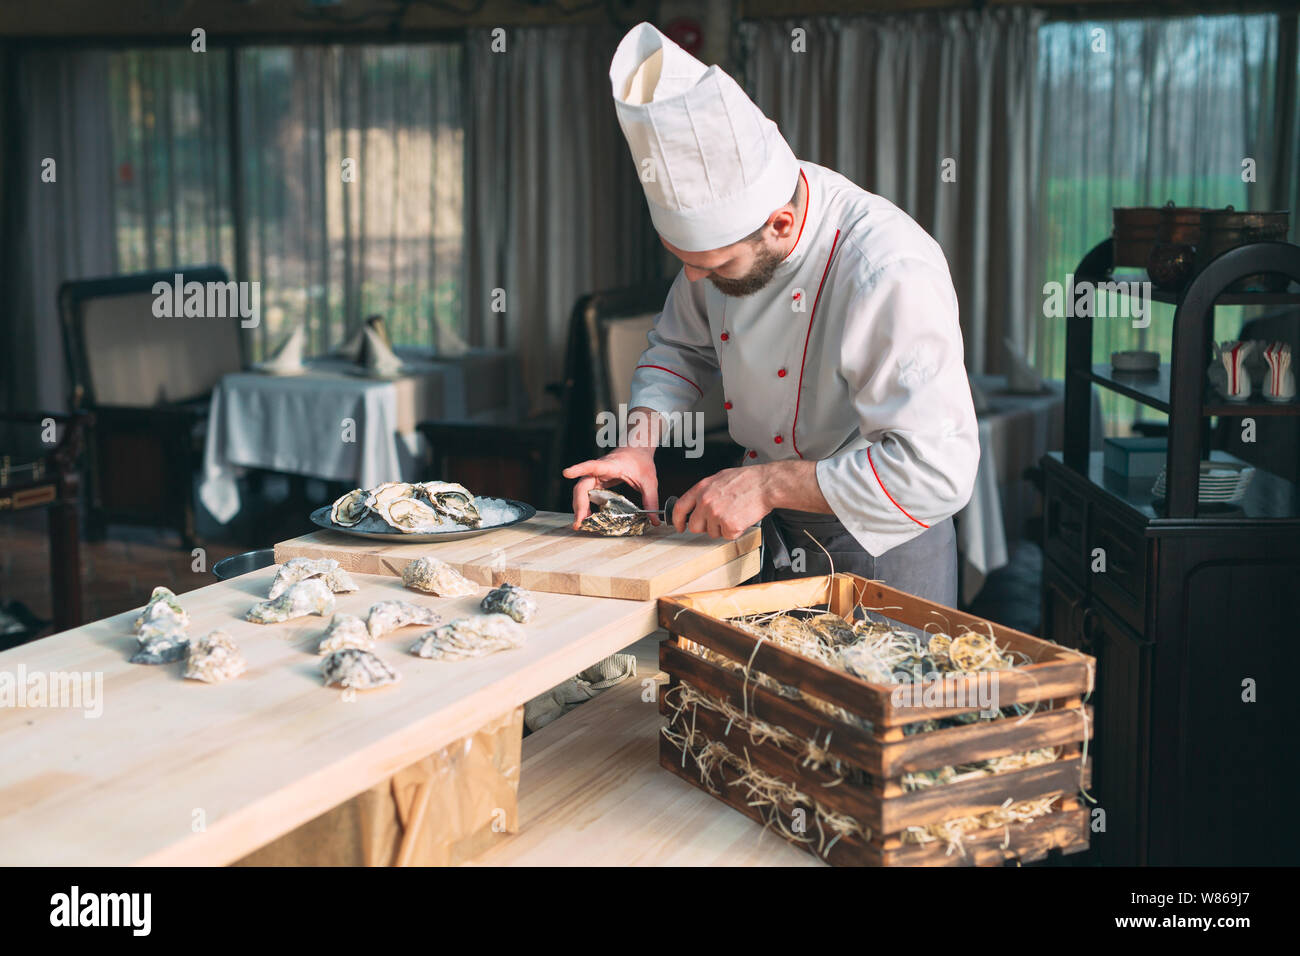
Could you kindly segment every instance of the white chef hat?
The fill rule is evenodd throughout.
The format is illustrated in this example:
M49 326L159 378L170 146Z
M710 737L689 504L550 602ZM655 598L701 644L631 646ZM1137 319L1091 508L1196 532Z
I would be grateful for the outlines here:
M647 22L632 28L619 44L611 64L610 77L618 119L638 169L656 230L671 244L686 251L712 250L735 243L758 229L773 211L791 200L799 174L797 160L775 124L764 115L730 76L716 66L707 67Z

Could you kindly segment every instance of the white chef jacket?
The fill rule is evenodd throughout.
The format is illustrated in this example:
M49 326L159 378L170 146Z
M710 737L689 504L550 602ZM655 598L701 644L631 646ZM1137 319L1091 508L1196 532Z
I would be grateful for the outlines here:
M799 164L808 190L807 211L794 246L767 287L747 298L727 298L706 279L692 282L679 273L634 373L629 404L667 413L687 413L721 373L731 437L745 448L745 464L794 459L815 460L818 485L835 515L866 551L876 557L959 511L971 497L979 457L978 428L963 356L957 299L940 246L904 212L832 171L810 163Z

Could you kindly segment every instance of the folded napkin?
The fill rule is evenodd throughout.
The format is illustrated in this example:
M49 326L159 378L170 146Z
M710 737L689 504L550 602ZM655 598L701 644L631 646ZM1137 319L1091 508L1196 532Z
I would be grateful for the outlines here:
M434 326L436 354L441 357L452 358L462 356L469 351L469 346L450 324L449 322L440 317L436 317Z
M1007 360L1007 369L1008 391L1013 393L1036 394L1043 392L1042 378L1023 356L1018 348L1010 338L1004 338L1004 344Z
M303 357L306 344L306 336L304 327L300 325L294 329L268 360L260 363L259 367L265 371L277 373L290 373L304 370Z
M366 326L363 330L365 338L365 365L368 370L373 373L386 376L400 374L403 363L384 339L370 326Z
M355 363L361 364L365 343L365 327L357 329L346 341L332 351L333 355Z

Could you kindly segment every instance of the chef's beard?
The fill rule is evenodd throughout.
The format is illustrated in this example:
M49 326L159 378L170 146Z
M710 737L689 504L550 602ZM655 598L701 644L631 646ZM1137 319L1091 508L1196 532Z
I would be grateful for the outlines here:
M757 255L754 264L749 273L738 279L726 279L711 274L708 278L714 286L726 296L739 298L748 296L758 292L769 284L773 277L777 268L784 259L764 245Z

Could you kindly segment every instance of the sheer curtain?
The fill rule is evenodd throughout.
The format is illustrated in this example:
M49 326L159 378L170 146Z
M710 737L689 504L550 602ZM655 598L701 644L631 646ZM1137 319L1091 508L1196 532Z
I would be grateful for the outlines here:
M741 23L737 38L741 71L756 102L780 127L799 157L834 169L858 184L895 202L935 237L946 253L960 302L968 369L978 372L1004 369L1003 338L1026 343L1034 304L1033 277L1027 267L1033 249L1034 103L1039 12L1019 8L979 12L966 11L863 18L811 18ZM804 30L805 52L795 52L796 30ZM942 178L948 159L953 181Z
M1114 206L1176 204L1260 209L1291 208L1294 237L1299 169L1295 145L1300 125L1300 105L1296 100L1296 19L1267 15L1054 23L1041 30L1038 79L1041 122L1039 197L1042 239L1035 261L1039 282L1063 281L1087 251L1111 233ZM1126 322L1094 322L1095 361L1107 361L1111 350L1141 346L1168 354L1172 336L1172 306L1155 305L1152 325L1143 334ZM1040 364L1060 377L1064 366L1065 319L1046 319L1038 309L1037 352ZM1216 313L1221 335L1230 337L1242 321L1242 310L1222 308ZM1105 394L1108 417L1130 416L1132 405ZM1243 182L1242 162L1255 159L1257 182Z
M465 305L473 343L509 346L521 355L526 388L534 408L546 404L544 385L562 377L567 328L573 304L582 293L642 282L658 273L661 249L648 216L644 195L613 111L608 78L609 62L623 32L609 25L517 29L508 32L505 52L493 52L490 31L471 31L466 42L471 113L467 119L466 242ZM493 312L493 305L503 294L505 310Z

